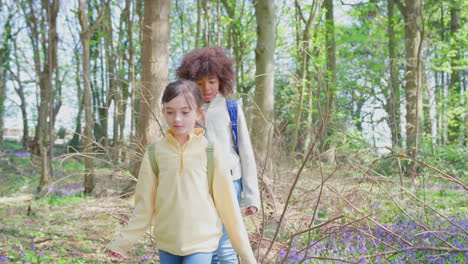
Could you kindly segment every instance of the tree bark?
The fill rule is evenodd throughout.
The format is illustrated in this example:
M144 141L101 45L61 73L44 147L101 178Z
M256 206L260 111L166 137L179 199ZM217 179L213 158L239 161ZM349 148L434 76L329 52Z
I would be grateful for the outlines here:
M461 103L462 97L461 81L459 68L460 54L460 42L457 36L461 26L460 13L460 8L461 4L459 0L450 0L450 34L451 38L450 41L452 49L455 50L455 56L451 57L451 68L449 92L449 106L451 109L448 119L448 139L449 143L454 144L462 143L464 141L463 137L464 133L461 128L463 126L462 119L463 111L458 109L462 107Z
M136 82L135 75L135 63L133 59L133 53L133 49L131 49L131 53L130 55L132 58L131 60L133 64L132 69L132 88L131 95L132 113L138 113L139 112L140 98L136 95L141 94L141 89L140 84ZM143 27L144 23L143 12L143 2L139 1L136 4L136 13L138 17L138 22L140 30L138 36L139 43L142 43L143 35ZM136 142L136 130L138 122L138 115L132 114L131 117L131 126L130 137L132 141L132 144ZM141 65L141 55L139 57L138 65ZM131 43L133 48L133 40L131 37Z
M201 9L202 11L201 2L204 0L196 0L197 4L197 17L196 32L195 47L198 48L201 46L200 40L201 38L201 16L202 14Z
M167 84L168 80L169 48L170 32L170 14L171 0L145 0L144 7L144 23L143 27L142 62L141 91L139 110L139 118L137 126L137 153L135 163L134 161L133 175L137 177L141 161L141 158L148 144L155 141L162 136L163 132L161 120L161 105L160 100L164 89Z
M297 88L299 97L298 104L296 111L296 116L294 129L292 139L293 137L292 148L291 150L293 154L296 150L299 140L299 132L301 125L304 100L304 94L311 81L307 79L307 72L310 56L311 28L312 23L316 17L317 11L319 6L321 6L321 0L317 1L313 1L308 19L305 23L304 28L302 32L300 32L300 19L296 22L299 23L298 28L298 32L296 37L297 45L298 66L297 75L298 81ZM296 0L296 13L300 12L299 4Z
M325 152L333 147L330 140L334 132L333 130L334 128L330 123L333 119L334 113L336 108L335 104L336 96L336 46L335 42L334 19L334 13L333 0L325 0L324 4L326 11L326 49L327 63L326 86L326 102L324 122L325 124L325 137L322 137L323 146L322 151ZM334 156L330 156L328 161L334 161Z
M11 28L11 20L13 15L10 12L4 24L4 29L2 38L2 43L0 43L0 141L4 140L3 139L4 123L3 117L4 119L4 104L6 96L6 88L5 83L7 79L7 75L9 74L9 66L11 45L10 41L17 41L13 39ZM0 7L2 7L1 1L0 3Z
M387 93L386 100L385 109L388 115L388 122L391 132L391 136L392 148L396 147L401 146L400 115L400 93L398 75L398 70L396 61L397 57L396 49L397 45L397 40L395 36L394 21L394 0L388 0L387 3L387 25L388 41L389 63L389 71L390 75L389 86L389 92Z
M253 125L253 131L255 131L253 138L253 144L260 160L265 159L268 146L273 135L274 105L274 65L275 43L275 5L274 0L258 0L255 5L255 14L257 22L257 39L256 56L255 101L260 112L255 113Z
M38 120L34 142L30 147L31 154L40 156L41 175L37 191L41 192L48 183L53 172L51 162L50 163L53 137L54 102L52 84L52 78L57 65L56 60L58 40L57 31L57 16L59 8L59 0L53 0L52 4L47 1L41 3L40 10L36 9L32 1L25 3L20 3L27 18L26 21L30 34L32 45L34 66L40 89L40 99L38 115ZM38 19L35 15L44 15L40 12L45 12L45 20ZM42 33L47 31L47 35ZM41 55L41 50L45 53ZM49 24L47 29L46 22Z
M102 125L102 138L97 140L103 140L104 147L110 146L107 130L108 132L109 109L113 101L114 103L114 113L118 110L116 101L117 87L118 79L116 75L116 62L117 58L116 54L121 57L121 54L118 49L114 46L114 40L112 24L112 8L109 0L106 4L105 19L103 19L102 27L104 32L104 45L106 66L105 64L108 88L102 93L105 94L105 104L102 108L101 127ZM116 144L115 140L117 136L115 127L117 126L114 114L113 131L113 138L112 145ZM112 151L110 155L114 161L116 152ZM118 41L116 45L119 45Z
M405 38L406 60L407 68L405 76L406 86L406 119L407 155L413 158L417 158L417 154L419 149L419 143L421 130L422 116L422 101L421 78L421 61L420 52L422 37L421 26L422 0L407 0L405 5L399 0L395 0L398 6L403 15L405 22ZM415 168L413 165L409 173L411 174L415 174Z
M10 73L11 77L16 81L17 85L15 88L15 90L18 95L20 99L20 107L22 116L23 130L23 134L22 141L23 147L27 148L29 144L29 129L27 109L27 103L25 95L23 81L19 78L18 74L20 74L21 70L21 64L19 58L17 43L16 37L13 41L13 48L16 54L15 55L14 63L16 68L16 74L12 70Z
M86 9L86 0L80 0L78 14L79 20L81 27L80 40L82 45L83 57L82 65L83 67L83 93L84 99L85 121L85 128L83 141L84 147L84 163L85 167L84 194L91 194L95 186L94 175L93 146L94 142L93 125L93 118L91 96L90 71L90 41L91 35L102 20L105 7L102 7L95 22L90 27L88 20L88 13Z
M78 111L75 121L76 123L75 132L70 142L71 146L76 149L80 144L81 146L82 125L83 103L84 105L83 97L83 93L81 79L81 71L80 69L82 66L80 58L78 49L74 49L74 53L76 60L75 65L76 69L75 71L76 79L75 81L77 89Z

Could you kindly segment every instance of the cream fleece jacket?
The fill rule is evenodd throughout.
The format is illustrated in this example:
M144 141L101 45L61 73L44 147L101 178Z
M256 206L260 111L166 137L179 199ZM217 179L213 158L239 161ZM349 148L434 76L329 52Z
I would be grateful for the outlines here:
M158 248L176 255L188 255L199 252L211 252L217 249L222 232L222 223L224 224L231 239L234 248L240 257L241 263L245 264L256 263L237 202L231 177L229 172L225 167L219 153L219 147L214 146L214 173L212 187L213 197L209 194L207 172L207 160L206 149L208 141L203 135L203 129L196 129L195 134L191 134L189 139L181 148L170 130L166 138L156 143L156 159L160 172L157 176L152 172L147 149L142 161L135 193L135 207L127 226L123 228L108 248L113 251L125 256L128 250L147 230L151 224Z
M234 144L233 139L230 119L226 103L226 98L219 94L208 104L205 104L205 113L206 117L205 128L205 136L212 142L220 146L223 153L227 168L232 171L232 180L242 179L243 191L243 199L245 207L255 206L258 209L260 209L260 195L258 186L257 171L255 159L243 111L240 104L238 108L238 143L239 155L233 148Z

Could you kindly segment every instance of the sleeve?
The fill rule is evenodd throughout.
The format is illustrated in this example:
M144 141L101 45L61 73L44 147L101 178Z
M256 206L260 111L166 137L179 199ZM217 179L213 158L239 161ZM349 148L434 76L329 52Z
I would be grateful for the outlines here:
M127 256L127 252L133 244L137 242L140 237L145 233L150 226L155 207L155 201L157 186L157 178L152 171L149 159L148 150L146 150L142 160L135 192L135 207L126 227L122 229L108 247L111 250L124 256Z
M239 105L238 112L238 134L239 154L241 163L242 175L242 183L244 195L244 204L246 208L253 206L260 210L260 196L258 184L257 171L254 153L252 147L248 130L246 123L245 117L241 107Z
M231 242L239 257L241 264L255 264L257 263L250 245L248 236L237 201L235 194L231 176L229 170L225 167L215 145L214 152L214 157L213 196L216 208L222 222L225 226Z

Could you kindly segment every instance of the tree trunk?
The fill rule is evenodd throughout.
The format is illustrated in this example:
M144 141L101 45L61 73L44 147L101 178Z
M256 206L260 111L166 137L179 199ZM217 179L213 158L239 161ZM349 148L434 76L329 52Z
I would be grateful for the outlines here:
M253 138L253 144L259 159L261 160L265 159L268 146L271 144L271 139L273 134L274 106L274 65L275 43L275 5L274 0L258 0L255 5L255 14L257 22L257 39L256 56L255 101L260 111L255 114L253 125L253 131L255 131Z
M6 91L4 83L5 77L4 65L3 61L4 51L3 47L0 47L0 141L3 141L3 135L4 125L3 127L4 122L3 118L4 114L4 103L5 99Z
M336 106L335 107L336 89L336 49L334 29L334 13L333 0L325 0L324 4L326 11L326 49L327 63L326 86L326 104L325 111L326 111L324 119L325 125L325 138L322 137L323 146L322 151L326 151L333 148L332 144L330 140L333 134L334 127L329 123L332 122ZM334 161L334 156L329 157L329 161Z
M118 49L114 46L114 40L112 24L112 8L109 1L106 4L105 19L103 19L102 27L104 32L104 43L106 67L107 79L107 89L103 93L105 96L105 104L102 108L101 124L103 133L102 132L102 137L97 140L103 140L105 147L110 146L109 142L108 133L109 108L114 101L114 113L117 109L116 97L118 79L116 75L116 53L122 56ZM115 127L117 126L114 114L113 131L113 138L112 145L115 146L116 142L115 140L117 136ZM111 151L110 155L114 162L117 155L114 151ZM116 45L119 45L118 41Z
M405 5L402 4L401 0L397 0L397 3L404 17L405 23L405 43L407 68L405 76L406 86L406 120L407 154L411 157L416 158L419 148L419 144L421 129L422 106L421 79L421 61L420 52L422 37L421 26L422 0L407 0ZM415 174L415 163L413 162L414 165L409 172L411 174Z
M204 0L196 0L197 4L197 16L196 33L196 37L195 42L196 40L195 47L198 48L201 46L200 40L201 32L201 15L202 6L201 8L202 3L200 3Z
M131 48L131 53L130 53L132 65L132 87L131 96L132 112L137 113L139 112L139 108L140 100L138 96L137 96L141 91L140 87L135 78L135 63L133 57L133 48ZM142 43L143 35L143 27L144 23L143 14L143 4L141 0L136 3L136 13L138 16L138 22L140 30L138 37L139 43ZM130 138L132 141L132 146L135 141L136 129L138 121L138 116L135 114L131 114L131 121ZM133 38L130 38L131 47L133 47ZM141 55L139 58L138 65L141 65Z
M38 120L34 143L30 145L31 153L40 157L41 176L37 190L41 192L48 183L52 173L51 156L51 149L53 137L53 100L52 78L56 67L56 60L58 40L57 31L57 16L59 8L59 0L55 0L51 3L43 2L40 10L36 10L33 2L28 2L27 4L21 3L24 13L27 18L27 26L29 30L32 44L34 65L37 78L38 78L40 91L40 99L38 115ZM41 20L36 17L37 13L42 18L43 16L48 20ZM39 54L42 50L45 54ZM49 24L47 29L46 21ZM47 31L47 35L42 33ZM41 13L45 11L45 15ZM43 57L43 65L41 62Z
M446 86L446 75L444 71L439 71L440 78L439 84L436 91L438 106L437 112L438 126L438 141L441 145L446 144L447 140L447 136L446 115L447 117L446 109L447 107L445 99L447 95L445 94ZM440 22L439 20L440 27L439 31L440 39L443 43L445 40L445 33L446 29L444 25L445 25L445 19L444 2L440 0Z
M385 109L388 115L388 122L391 132L391 136L392 148L396 147L401 146L400 115L400 93L398 75L398 70L396 61L397 57L396 49L397 45L397 40L395 36L394 21L394 0L387 0L387 16L388 20L387 23L388 41L389 63L390 80L389 81L389 91L387 94Z
M160 100L164 89L167 84L168 80L169 48L170 32L170 14L171 0L145 0L144 7L144 23L143 27L142 60L141 93L139 108L139 118L137 126L137 157L134 163L133 174L136 178L138 174L142 156L148 144L155 141L162 136L163 132L161 120L161 105Z
M212 23L212 4L211 0L204 0L203 3L203 8L205 12L204 29L204 33L205 45L207 46L211 46L212 42L212 33L211 29Z
M9 66L10 54L11 46L10 41L14 41L11 32L11 24L10 22L13 14L9 14L9 15L4 25L4 30L2 38L2 43L0 43L0 141L3 141L4 119L3 121L4 113L4 104L6 96L6 88L5 84L7 79L7 75L9 74ZM0 8L2 5L0 2Z
M75 74L76 78L75 81L77 89L78 111L75 121L76 123L75 131L71 140L69 143L76 151L79 145L81 145L81 140L82 126L81 128L82 123L83 103L83 99L81 83L81 72L80 67L82 67L78 49L74 49L74 56L75 60L76 60L74 64L75 68Z
M312 23L316 16L318 8L321 4L321 1L314 1L307 21L302 32L298 32L296 37L297 45L298 67L297 74L298 82L297 87L299 98L298 105L296 109L296 116L292 139L292 153L296 152L297 145L299 141L299 132L301 124L304 100L304 94L310 82L307 78L307 72L308 64L310 57L311 28ZM298 13L300 8L298 2L296 2L296 13ZM301 27L299 23L297 30L299 31ZM296 22L301 23L300 20Z
M458 109L461 107L462 94L460 72L458 68L460 63L460 42L457 36L461 26L460 13L460 8L461 4L459 0L450 0L450 13L451 17L450 26L450 33L451 37L450 42L453 50L455 50L455 56L451 57L451 70L449 92L449 101L450 113L448 117L448 139L449 143L454 144L462 143L463 141L464 132L461 129L462 125L462 115L463 111Z
M85 114L85 128L83 141L84 147L83 151L85 156L84 159L85 170L84 191L85 194L91 194L95 186L94 175L93 146L94 142L93 125L93 118L91 96L90 71L90 39L92 34L102 19L105 7L102 7L96 20L93 25L89 26L88 23L88 13L86 9L86 0L79 0L79 6L78 15L81 28L80 39L82 46L83 56L83 60L82 64L83 68L83 85L84 106Z
M17 87L14 88L17 94L20 99L20 105L23 128L22 144L24 148L28 148L29 144L29 127L28 123L27 104L26 97L25 97L23 81L18 77L18 74L21 73L21 64L19 58L17 43L17 37L11 40L13 45L12 48L15 53L14 58L14 62L15 72L9 67L6 68L10 71L10 77L17 83Z

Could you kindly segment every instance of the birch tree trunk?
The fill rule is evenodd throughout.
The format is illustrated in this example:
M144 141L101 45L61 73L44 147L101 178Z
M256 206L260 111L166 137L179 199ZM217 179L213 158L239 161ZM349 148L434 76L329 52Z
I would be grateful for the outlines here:
M256 73L255 82L256 86L255 93L255 101L260 112L255 113L253 125L253 131L256 131L253 135L253 144L259 159L261 160L265 159L267 150L273 134L274 108L274 65L275 43L275 5L274 0L258 0L255 5L255 14L257 22L257 32L256 63Z
M139 109L139 117L137 127L137 154L137 158L134 163L133 176L137 177L141 161L141 158L147 145L155 141L163 135L161 115L161 99L162 93L168 81L169 50L170 30L170 14L171 0L145 0L144 7L143 44L142 45L142 62L141 91Z

